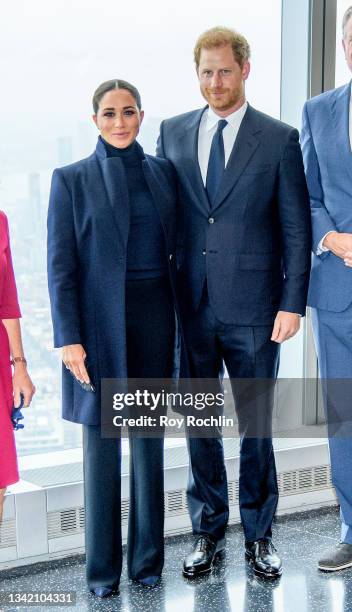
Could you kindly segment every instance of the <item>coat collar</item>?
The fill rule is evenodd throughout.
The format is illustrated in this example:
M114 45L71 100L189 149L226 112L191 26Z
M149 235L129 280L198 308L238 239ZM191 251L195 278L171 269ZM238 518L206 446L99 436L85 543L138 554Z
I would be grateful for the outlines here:
M107 197L103 199L102 204L108 213L112 214L116 226L118 230L119 239L127 249L128 233L128 229L130 221L130 213L129 196L126 175L122 158L118 157L108 157L106 149L101 139L99 139L96 147L95 154L101 173L102 181ZM167 204L167 202L173 206L176 195L172 193L170 185L166 177L166 173L159 167L158 160L149 155L145 155L142 147L136 143L142 162L142 167L145 178L153 199L154 204L158 212L166 237L167 239L168 231L168 215L170 208Z

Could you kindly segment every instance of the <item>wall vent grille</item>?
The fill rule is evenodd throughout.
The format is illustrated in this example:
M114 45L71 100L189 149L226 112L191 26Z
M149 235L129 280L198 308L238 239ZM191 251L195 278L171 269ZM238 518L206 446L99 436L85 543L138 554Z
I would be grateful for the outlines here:
M123 524L128 522L129 504L129 500L127 499L122 499L121 502L121 512L122 522Z
M309 468L284 472L278 474L278 486L280 495L292 495L307 492L311 492L332 487L331 474L331 470L330 465L322 465Z
M14 519L8 519L3 521L0 527L0 549L4 548L15 547L16 545L16 528Z
M278 474L278 484L280 496L284 496L316 491L332 487L331 476L331 470L329 465L322 465L303 469L284 472ZM78 507L48 513L48 535L49 539L61 537L74 534L83 533L84 529L84 507ZM165 515L168 517L187 514L187 502L185 489L168 491L165 496ZM238 501L239 484L238 480L228 482L228 489L230 506L237 505ZM128 521L129 503L129 499L122 499L122 522L125 526ZM11 535L5 521L0 533L4 532L9 540ZM0 547L4 546L0 536ZM13 538L15 537L14 524L13 525Z
M183 514L187 511L187 507L186 492L184 488L180 490L168 491L165 496L165 512L166 516L172 516L176 515Z
M84 507L79 507L77 508L71 508L53 512L49 512L47 516L48 524L48 539L50 540L54 538L78 534L84 531Z

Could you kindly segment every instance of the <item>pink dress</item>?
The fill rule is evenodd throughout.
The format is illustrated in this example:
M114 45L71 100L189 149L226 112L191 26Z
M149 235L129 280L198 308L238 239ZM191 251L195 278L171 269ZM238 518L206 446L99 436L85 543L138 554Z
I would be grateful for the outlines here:
M8 222L5 214L0 211L0 489L19 481L14 434L10 417L13 405L12 384L12 374L10 362L10 353L8 336L1 319L15 319L21 316L17 298L17 293L12 264L9 237Z

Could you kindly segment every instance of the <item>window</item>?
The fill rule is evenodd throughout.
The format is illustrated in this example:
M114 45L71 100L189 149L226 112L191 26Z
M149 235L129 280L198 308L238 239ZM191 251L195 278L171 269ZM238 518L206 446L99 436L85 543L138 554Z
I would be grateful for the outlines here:
M194 69L192 52L196 38L204 30L215 25L225 25L237 29L247 37L252 47L252 69L247 88L249 103L267 113L279 117L280 107L281 0L223 0L218 6L209 0L120 3L110 0L100 5L90 0L35 0L20 0L15 4L5 3L2 8L1 44L2 103L0 165L1 208L9 215L14 262L23 316L22 326L29 367L37 392L31 408L26 414L26 427L18 436L18 448L21 455L78 447L81 442L81 428L60 419L60 355L52 349L51 325L46 277L46 213L52 169L89 155L95 147L97 132L91 118L91 100L94 89L103 81L113 77L128 79L140 89L146 115L139 139L147 152L153 153L161 119L204 105Z

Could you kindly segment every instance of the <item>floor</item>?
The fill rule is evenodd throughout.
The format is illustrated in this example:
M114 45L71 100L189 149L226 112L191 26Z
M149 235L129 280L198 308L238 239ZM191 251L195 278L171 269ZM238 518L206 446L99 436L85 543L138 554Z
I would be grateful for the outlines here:
M125 572L122 576L120 594L101 601L86 592L83 556L4 571L0 574L0 593L32 591L75 591L77 599L75 606L38 606L42 609L59 612L111 611L172 612L256 612L348 612L352 610L352 568L332 575L317 571L317 560L323 551L337 543L339 539L339 519L336 507L279 517L274 526L273 540L283 559L284 572L280 580L275 582L263 581L255 577L244 559L243 548L243 538L240 526L234 526L228 529L226 557L218 562L211 575L191 582L183 578L180 570L182 561L192 542L191 536L179 536L167 539L165 567L160 585L152 590L127 581ZM0 604L0 612L5 611L38 609L38 607L18 607Z

